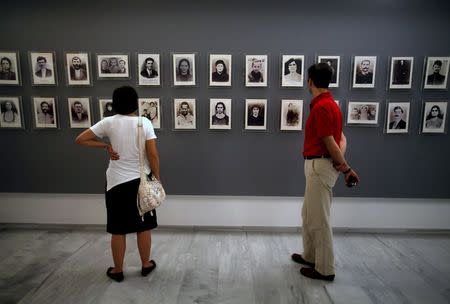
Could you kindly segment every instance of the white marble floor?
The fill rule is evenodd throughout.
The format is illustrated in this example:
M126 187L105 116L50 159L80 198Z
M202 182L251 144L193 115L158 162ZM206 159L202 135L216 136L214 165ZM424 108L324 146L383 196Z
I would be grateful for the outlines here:
M341 233L335 233L336 279L333 283L311 280L301 276L298 265L290 261L290 253L300 251L301 239L297 233L288 233L231 231L200 231L160 230L153 233L153 257L159 265L149 277L144 278L139 275L140 266L134 235L128 235L125 275L125 281L121 283L112 282L104 273L111 264L109 237L105 232L94 230L44 229L27 229L2 226L0 230L0 303L162 303L166 304L187 303L259 304L298 303L396 303L450 303L450 235Z

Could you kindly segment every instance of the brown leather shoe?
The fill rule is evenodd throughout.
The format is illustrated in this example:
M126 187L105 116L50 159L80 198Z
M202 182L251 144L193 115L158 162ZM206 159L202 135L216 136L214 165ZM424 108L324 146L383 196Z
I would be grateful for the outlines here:
M311 268L307 268L305 267L300 269L301 274L309 278L314 279L329 281L333 281L335 277L335 275L323 275L318 272L315 269Z
M301 255L296 253L293 253L291 256L292 260L297 263L312 267L313 269L315 266L315 264L311 262L309 262L303 259Z

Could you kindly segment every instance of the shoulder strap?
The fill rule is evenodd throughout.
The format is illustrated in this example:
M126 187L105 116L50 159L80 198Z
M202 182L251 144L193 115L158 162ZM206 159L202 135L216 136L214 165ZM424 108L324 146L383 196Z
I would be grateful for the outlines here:
M140 115L138 118L137 132L138 142L139 155L140 169L141 180L142 179L143 179L145 175L144 170L144 155L145 147L144 142L142 137L143 133L143 123L142 118Z

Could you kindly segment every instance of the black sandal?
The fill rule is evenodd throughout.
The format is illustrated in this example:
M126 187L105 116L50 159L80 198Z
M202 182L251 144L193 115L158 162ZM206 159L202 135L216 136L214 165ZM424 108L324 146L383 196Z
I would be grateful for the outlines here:
M145 277L146 276L150 274L156 267L156 262L153 260L148 261L153 264L154 265L152 265L148 267L142 267L141 270L141 275Z
M121 282L125 279L124 278L123 272L114 273L110 272L115 268L113 267L109 267L106 273L108 277L117 282Z

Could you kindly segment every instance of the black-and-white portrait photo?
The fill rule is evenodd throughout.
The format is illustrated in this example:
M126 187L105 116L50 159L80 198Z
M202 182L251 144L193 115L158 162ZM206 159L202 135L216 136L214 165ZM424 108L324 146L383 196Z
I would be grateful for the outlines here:
M47 52L45 53L34 52L30 52L30 65L32 69L32 81L33 85L56 85L56 72L55 57L54 53Z
M266 87L267 85L268 56L266 55L245 55L246 69L246 87Z
M35 128L57 128L57 118L56 99L53 97L32 97L33 103L35 123Z
M232 64L231 66L232 55L222 54L210 54L209 59L209 86L231 86L231 72Z
M347 109L348 113L347 120L347 124L353 124L374 125L378 124L379 102L349 102Z
M22 128L23 124L22 117L22 111L21 102L19 97L8 97L0 96L0 128Z
M160 58L160 54L138 54L138 65L137 69L138 73L138 84L142 86L157 86L161 85L161 75Z
M71 128L87 128L91 126L90 102L90 97L80 97L78 98L68 98L69 115L70 123Z
M174 129L196 129L196 100L192 99L176 98L174 101L174 120L175 124Z
M409 122L410 108L410 102L390 102L388 104L386 124L386 133L408 133Z
M20 73L18 57L16 52L0 52L0 85L20 85L19 79Z
M282 55L281 71L282 87L303 87L304 77L303 78L304 72L304 55Z
M108 98L99 98L99 106L100 112L99 110L100 116L100 120L104 119L102 118L113 116L117 114L114 110L113 107L112 103L112 99Z
M425 74L424 87L426 89L446 89L447 85L449 69L450 57L428 57L427 62Z
M281 100L281 111L280 126L280 130L285 130L302 131L303 104L303 100Z
M329 87L339 87L340 64L340 56L318 56L318 63L326 63L331 67L333 72L331 80Z
M129 64L128 55L120 54L109 54L105 55L97 55L97 64L98 78L129 78L130 74L129 73Z
M412 85L412 77L414 58L412 57L392 57L391 60L389 89L410 89Z
M267 112L267 99L246 99L245 104L245 129L256 130L266 130Z
M223 99L211 98L210 101L210 129L231 129L231 99Z
M377 57L375 56L355 56L354 59L353 82L353 88L374 88L375 86L376 65L376 61Z
M175 86L193 86L196 84L195 69L195 53L189 54L173 54L173 77Z
M160 103L160 99L158 98L139 98L139 115L147 118L151 121L154 128L155 129L160 129L161 127L161 118Z
M448 102L425 102L423 106L423 116L422 129L422 133L444 133L445 131L447 108Z
M91 85L91 77L89 59L89 53L66 53L65 56L66 60L65 65L66 63L66 74L69 86L86 86Z

